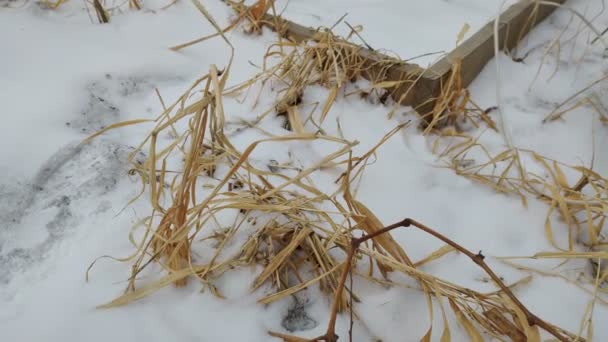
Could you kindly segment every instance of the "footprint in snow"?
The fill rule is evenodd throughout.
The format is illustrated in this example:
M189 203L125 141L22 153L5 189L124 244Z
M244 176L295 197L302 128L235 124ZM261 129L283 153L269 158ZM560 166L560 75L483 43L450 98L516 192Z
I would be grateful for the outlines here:
M28 181L12 182L0 184L0 222L7 223L0 228L0 286L8 284L16 273L23 272L33 265L44 260L45 256L61 241L70 235L83 216L94 215L101 210L109 209L107 203L101 202L98 207L87 207L83 200L100 197L115 189L121 178L127 175L127 157L133 148L110 141L97 140L85 145L73 143L61 149L48 159L33 179ZM143 160L143 154L136 157Z

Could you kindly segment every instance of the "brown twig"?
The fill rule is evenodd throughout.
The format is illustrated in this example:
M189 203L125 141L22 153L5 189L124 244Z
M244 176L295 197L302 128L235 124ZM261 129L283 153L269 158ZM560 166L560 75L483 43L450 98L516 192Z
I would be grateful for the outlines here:
M406 219L401 223L407 223L406 227L411 225L431 235L448 244L471 259L476 264L484 270L497 285L525 315L530 326L536 325L555 337L556 338L561 341L570 341L571 339L567 336L565 336L552 325L543 320L531 312L513 293L509 287L504 284L504 283L484 261L485 257L481 252L475 254L448 238L434 230L418 222L411 219Z
M338 310L338 306L344 290L347 277L351 270L353 259L358 248L363 243L378 236L400 227L408 227L413 226L420 230L437 238L465 255L485 271L501 290L524 314L530 326L536 325L555 337L557 339L564 342L573 340L572 338L563 334L559 329L543 320L531 312L513 293L485 262L485 257L481 252L477 253L472 252L438 232L410 218L406 219L388 226L371 234L366 235L359 238L352 238L346 259L343 268L339 283L334 295L334 299L326 332L324 335L308 340L293 336L270 332L272 336L283 338L287 342L299 342L303 341L314 342L322 341L329 342L337 342L338 336L335 332L336 321Z

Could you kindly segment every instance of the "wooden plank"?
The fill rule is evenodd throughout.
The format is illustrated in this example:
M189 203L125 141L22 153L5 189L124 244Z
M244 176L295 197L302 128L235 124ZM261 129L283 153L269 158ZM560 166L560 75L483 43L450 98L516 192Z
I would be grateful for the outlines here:
M391 97L400 104L413 107L423 117L432 112L437 98L440 94L442 83L450 76L453 65L458 60L462 60L461 69L462 84L465 88L471 83L494 56L494 21L491 21L439 61L429 68L424 69L417 65L404 62L368 49L358 46L360 55L364 58L369 71L364 77L370 80L377 80L380 75L384 81L405 81L403 84L391 90ZM510 7L501 14L499 26L499 45L502 50L510 51L537 25L555 11L555 6L543 5L533 0L523 0ZM319 31L281 18L266 14L263 20L263 24L279 32L285 37L296 42L308 40L318 40ZM395 60L393 65L386 69L377 67L379 60ZM557 4L562 4L567 0L547 0ZM412 81L416 81L415 85L411 87Z
M494 21L490 21L472 36L431 67L434 74L444 76L450 72L453 64L457 59L462 59L462 76L463 86L468 86L494 56ZM524 38L533 28L549 16L556 8L555 6L541 5L537 2L528 0L517 3L513 5L501 14L499 25L499 45L502 50L510 51L516 47L520 40ZM558 4L562 4L567 0L549 0Z

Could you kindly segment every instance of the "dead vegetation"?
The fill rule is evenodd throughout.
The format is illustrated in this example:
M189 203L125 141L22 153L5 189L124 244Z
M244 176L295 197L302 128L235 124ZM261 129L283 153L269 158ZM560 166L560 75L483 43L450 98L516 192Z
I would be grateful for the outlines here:
M262 304L269 304L315 285L334 300L326 333L312 341L336 341L335 323L338 313L348 311L356 318L357 295L346 282L349 275L363 273L361 263L368 267L367 278L390 284L390 272L402 273L416 280L419 290L426 296L431 320L433 316L433 303L439 304L444 322L441 341L450 341L446 305L472 341L482 341L489 335L501 340L541 341L540 329L561 341L584 341L582 337L563 330L535 315L516 297L510 285L505 284L484 261L484 254L473 252L421 223L408 219L386 227L364 204L355 198L353 187L377 149L406 125L399 126L389 133L371 150L360 156L354 155L352 148L357 142L325 134L323 123L337 97L344 92L347 85L364 75L372 80L367 96L374 91L379 99L404 83L411 88L417 81L410 74L401 81L386 81L385 76L395 60L376 59L373 63L361 56L359 48L320 29L311 41L299 42L282 38L267 51L263 72L245 83L227 88L231 62L221 71L214 66L156 118L154 129L134 152L147 151L148 159L142 164L132 161L132 174L140 176L142 187L141 196L148 196L151 214L133 229L130 238L137 251L127 261L133 266L126 293L100 308L110 308L130 303L171 284L182 286L193 280L220 298L225 297L213 282L234 268L253 267L260 271L251 285L252 292L263 287L273 290L257 300ZM549 205L545 229L548 239L561 253L538 253L537 258L585 258L600 260L608 257L605 252L578 253L574 248L581 233L586 234L590 248L604 245L603 229L608 205L608 180L589 168L565 165L527 150L510 149L494 156L463 128L464 123L498 130L487 109L481 109L472 101L460 78L460 64L456 62L448 79L444 82L423 131L435 139L434 152L457 174L493 188L498 192L519 196L525 206L529 198L538 198ZM499 290L491 293L480 293L421 271L389 233L393 229L413 226L447 244L421 262L431 262L452 251L462 253L487 273ZM283 136L268 135L239 151L225 133L226 121L223 100L257 86L264 87L270 83L283 84L276 92L276 102L249 125L253 127L270 115L284 116L291 133ZM333 143L336 149L311 166L289 171L257 168L250 157L260 145L321 140ZM248 18L247 33L259 32L265 12L273 7L273 2L259 1L254 8L244 8L241 3L229 2L237 10L238 20L228 28L217 28L219 37ZM310 85L322 85L328 89L326 100L307 116L302 114L302 98ZM313 176L328 169L342 170L334 191L327 192L316 186ZM558 246L553 239L552 221L556 212L569 228L568 246ZM153 265L159 265L167 273L158 279L141 284L140 277ZM539 164L548 177L527 171L522 161ZM579 180L573 184L565 177L564 168L579 174ZM288 341L308 341L302 338L269 332ZM142 122L134 121L112 125L95 136L108 130ZM173 48L178 50L212 37L208 36ZM431 325L422 340L429 341L433 330ZM598 269L594 282L607 277ZM160 138L169 133L175 140L168 142ZM202 13L209 16L203 5L195 1Z
M94 22L93 16L96 18L98 23L102 24L109 23L112 17L116 14L124 13L125 11L132 10L136 11L143 10L155 12L161 10L165 10L176 4L178 0L167 0L167 4L159 8L154 8L145 5L143 1L139 0L126 0L123 2L115 2L107 0L87 0L84 1L89 18ZM63 6L69 1L67 0L40 0L40 4L44 6L45 9L55 10Z
M275 292L259 299L260 303L268 304L317 283L322 290L335 298L327 334L316 340L335 341L335 317L340 311L357 310L350 305L350 296L356 297L345 285L346 276L355 268L359 253L369 258L380 273L370 271L367 276L389 281L388 272L401 272L416 279L428 299L429 311L432 316L432 301L447 302L472 339L481 341L482 331L495 336L508 336L515 340L535 340L540 327L562 341L573 340L573 336L533 315L486 265L481 254L474 254L431 229L410 219L386 228L365 205L353 198L350 190L354 179L360 175L373 151L353 158L351 148L355 143L317 133L298 132L280 137L270 137L254 142L241 153L234 147L224 133L223 97L231 94L223 89L229 74L229 69L220 74L213 66L210 71L158 118L156 127L140 147L148 145L148 158L143 165L134 162L133 173L140 175L153 211L143 224L142 240L133 242L139 250L132 258L132 274L125 294L102 307L107 308L127 304L172 283L182 287L188 279L195 280L218 297L224 296L213 284L214 280L234 268L256 265L262 270L251 285L252 291L264 285L271 287ZM391 229L410 224L416 226L468 256L490 274L501 290L491 294L485 294L461 287L417 269L406 253L388 234ZM253 166L248 158L259 144L318 139L335 142L339 148L316 164L291 176L259 169ZM336 192L328 194L316 188L309 176L323 168L341 166L346 168ZM168 275L140 287L137 279L153 262L161 265ZM158 137L177 126L181 120L187 120L186 130L166 146L159 146ZM286 77L287 73L274 73L275 70L308 70L300 65L292 67L294 59L288 55L268 77ZM205 261L195 255L202 241L215 240L215 249L211 258ZM209 229L222 213L233 212L234 224L220 231ZM174 154L183 160L180 172L170 177L167 172ZM283 104L287 98L302 86L295 81L278 97L277 104ZM184 103L199 85L202 98L189 104ZM335 79L334 69L329 67L319 79ZM246 230L248 239L234 240L239 230ZM202 190L200 183L217 177L217 181ZM228 254L223 249L237 242L240 247ZM373 150L400 130L401 126L388 134ZM450 332L446 321L442 337L449 338ZM364 237L354 238L359 230L365 233ZM425 338L430 338L432 331L430 327ZM220 168L228 171L223 174L217 173ZM325 50L324 57L333 55ZM342 256L332 251L342 250ZM295 340L284 335L285 340ZM363 244L370 239L371 245Z

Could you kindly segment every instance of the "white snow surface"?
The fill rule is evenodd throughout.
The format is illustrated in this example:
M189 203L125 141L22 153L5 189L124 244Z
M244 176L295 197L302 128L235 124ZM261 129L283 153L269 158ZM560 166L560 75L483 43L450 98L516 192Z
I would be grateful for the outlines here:
M78 145L86 136L114 122L155 116L163 110L153 89L158 88L166 102L172 102L198 77L206 73L212 63L223 69L230 53L222 39L209 40L176 53L166 48L215 31L191 3L182 0L162 11L163 1L145 2L147 10L115 12L109 24L92 23L82 2L69 1L53 11L31 1L0 0L0 82L3 132L0 136L0 271L0 339L7 341L275 341L266 331L286 332L284 318L294 303L290 298L265 306L256 303L267 288L251 293L249 285L260 269L240 269L229 272L216 284L228 299L218 299L192 281L186 288L168 287L131 305L105 311L94 308L122 294L131 269L128 264L100 258L85 282L86 268L99 256L125 257L134 252L127 235L131 226L150 212L145 200L123 208L140 191L138 180L127 176L126 154L144 138L151 126L143 124L109 132L87 145ZM503 264L491 257L528 255L552 249L543 230L548 206L532 198L525 209L518 198L502 195L444 169L430 149L430 141L412 124L379 148L377 162L368 166L356 196L386 224L410 217L425 223L471 250L483 250L488 262L509 284L529 275ZM515 145L568 163L589 166L594 156L594 171L608 175L608 129L588 105L567 113L563 120L544 124L540 120L564 99L608 72L601 42L585 49L587 36L563 45L559 57L552 50L543 61L544 45L557 36L572 18L568 11L559 10L523 41L517 52L520 57L531 50L522 64L502 54L488 65L470 88L472 97L483 108L496 106L496 62L500 65L501 104ZM499 1L291 1L286 16L308 25L329 25L341 16L347 2L349 23L365 25L364 36L370 44L409 56L451 48L464 21L477 28L496 12ZM425 298L418 291L400 287L387 288L355 278L355 290L363 302L355 305L365 325L355 323L355 341L407 341L421 338L429 327ZM405 109L387 120L388 107L353 97L339 97L325 120L327 134L337 134L337 119L346 139L361 141L354 154L365 153L398 124L416 118ZM591 296L563 279L534 275L532 281L515 289L516 294L537 316L576 333ZM236 29L227 35L236 49L230 84L235 84L256 74L266 48L276 39L271 31L249 36ZM483 272L462 255L453 254L423 266L423 270L459 285L482 291L496 290ZM288 161L290 157L307 166L328 153L328 144L299 142L269 146L255 153L256 160ZM314 338L325 331L330 302L313 286L300 295L307 318L295 335ZM419 260L442 245L436 240L414 230L397 230L392 234L414 260ZM254 119L261 109L252 107L252 101L225 100L227 119ZM595 341L608 341L608 307L598 302L593 315ZM505 149L501 135L483 127L472 133L495 154ZM221 1L202 1L222 27L235 17ZM591 17L602 7L599 0L572 0L566 3ZM571 261L557 270L567 277L590 272L587 261ZM254 131L235 135L234 144L242 149L262 136ZM305 93L305 104L326 97L327 89L313 86ZM542 270L553 271L560 261L521 261ZM278 118L263 123L265 129L276 134L287 134ZM605 82L587 91L605 105L607 88ZM467 340L464 332L452 318L450 322L453 341ZM346 340L349 321L346 315L338 317L337 333ZM563 243L567 238L567 226L554 220L557 241ZM314 179L321 188L342 171L336 170ZM608 26L608 14L602 12L592 21L600 30ZM433 340L440 339L441 316L436 310ZM397 30L390 26L401 22L408 27Z

